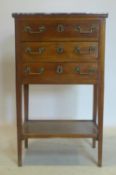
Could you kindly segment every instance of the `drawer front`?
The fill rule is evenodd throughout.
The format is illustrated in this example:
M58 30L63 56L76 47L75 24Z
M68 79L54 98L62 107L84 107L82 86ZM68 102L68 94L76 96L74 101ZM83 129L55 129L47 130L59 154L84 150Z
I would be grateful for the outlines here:
M31 64L25 64L23 65L22 74L23 80L30 82L33 81L31 82L35 81L34 83L55 83L76 83L85 82L87 83L92 82L97 80L97 64L95 63L43 63L33 64L29 63Z
M67 62L74 61L72 62L80 61L78 62L89 61L96 61L98 57L98 43L96 42L58 42L24 42L22 45L22 56L23 62L40 62L38 61L45 62L50 62L48 61L56 62L60 62L64 61Z
M38 20L21 20L19 25L20 27L20 37L22 41L58 41L62 40L66 41L70 39L71 40L76 41L74 40L85 41L92 40L97 41L99 36L99 21L95 20L88 20L80 19L82 20L76 19L78 20L74 19L67 18L64 20L63 18L59 19L56 18L52 19L41 18Z

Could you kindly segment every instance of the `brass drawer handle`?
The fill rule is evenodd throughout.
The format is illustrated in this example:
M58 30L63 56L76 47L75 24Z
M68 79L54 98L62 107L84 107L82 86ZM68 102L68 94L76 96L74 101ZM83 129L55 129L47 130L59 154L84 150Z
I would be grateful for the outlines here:
M62 74L63 72L63 67L60 65L58 65L56 71L58 74Z
M92 53L96 51L96 46L92 46L89 48L89 52Z
M27 65L24 69L24 73L26 74L30 74L31 70L32 69L28 66Z
M45 32L46 30L45 26L42 25L41 27L40 25L37 31L33 31L31 27L29 26L25 26L24 31L27 33L33 34L37 34Z
M41 74L44 73L45 70L44 67L40 67L39 69L38 67L37 74Z
M64 48L62 47L58 47L57 49L56 47L56 51L58 54L62 54L64 50Z
M24 69L24 73L27 74L31 75L35 75L39 74L39 75L43 73L44 73L45 70L44 67L41 67L37 69L37 72L33 73L32 71L31 73L31 68L28 66L27 65Z
M64 25L60 24L58 24L57 28L57 32L63 32L64 30Z
M78 25L75 27L75 31L79 32L81 34L90 34L96 31L97 29L96 25L93 25L89 28L91 29L86 30L80 27L82 26Z
M96 47L94 46L92 46L88 48L88 52L82 52L81 48L80 47L76 47L74 50L75 53L78 54L88 54L89 53L90 54L96 51Z
M79 66L78 66L75 68L75 72L80 74L81 75L90 75L96 72L96 68L92 67L88 69L88 72L81 72L81 70Z
M37 51L32 51L32 49L30 48L26 48L25 52L30 54L31 55L38 55L39 54L40 55L44 53L45 49L46 48L38 48Z

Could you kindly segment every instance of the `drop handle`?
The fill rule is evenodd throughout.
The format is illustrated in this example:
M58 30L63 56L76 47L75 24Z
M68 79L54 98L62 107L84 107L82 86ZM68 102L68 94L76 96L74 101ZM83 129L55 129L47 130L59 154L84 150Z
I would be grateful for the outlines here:
M24 69L24 73L27 74L29 74L31 72L31 68L28 66L27 65Z
M33 75L38 75L39 73L39 75L44 73L45 70L44 67L42 67L38 68L36 72L32 72L30 67L28 66L27 65L24 69L24 73L26 74Z
M37 31L33 31L33 29L29 26L25 26L24 28L24 32L32 34L38 34L42 33L46 31L46 27L44 25L40 25L42 26L39 26Z
M78 65L75 69L75 72L81 75L90 75L96 72L96 68L93 67L89 68L87 72L81 72L81 70L79 66Z
M75 46L74 52L77 54L91 54L95 52L96 51L96 47L95 46L91 46L87 49L85 50L87 51L83 51L83 49L81 49L81 48L77 46L76 48Z
M37 74L43 74L45 70L44 67L40 67L39 69L38 67Z
M86 29L85 29L79 25L78 24L75 28L75 31L80 33L81 34L90 34L96 31L97 30L97 26L96 25L92 25L88 30Z
M46 49L42 47L37 49L37 51L31 51L33 50L29 47L28 46L25 50L25 52L31 55L40 55L44 53L45 50Z
M63 67L60 65L58 65L56 71L56 73L61 74L63 73Z

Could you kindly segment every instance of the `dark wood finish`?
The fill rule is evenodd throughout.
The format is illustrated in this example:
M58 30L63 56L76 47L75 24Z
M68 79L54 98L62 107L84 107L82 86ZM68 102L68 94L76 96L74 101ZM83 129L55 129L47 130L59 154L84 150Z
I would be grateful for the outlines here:
M16 21L15 24L15 29L16 27L15 34L15 44L16 50L15 48L16 62L16 107L17 123L17 144L18 160L18 166L22 166L22 86L20 74L20 59L19 61L20 51L19 42L20 40L19 33L17 29L19 28L18 25L18 21Z
M53 138L58 137L63 138L67 137L68 138L97 138L97 127L93 121L84 121L64 120L53 120L45 121L47 120L33 121L34 120L26 122L25 121L23 128L23 135L24 139L27 138Z
M59 62L61 63L43 63L29 64L24 64L22 71L22 76L24 81L30 81L36 79L36 82L39 83L47 84L50 83L61 84L65 83L69 84L74 83L72 84L76 83L75 84L83 81L83 83L91 82L91 84L97 81L97 64L95 63L74 63L65 63ZM80 67L80 72L78 72L77 73L76 68ZM60 66L62 70L61 71L63 72L58 72L58 69ZM42 68L44 69L42 73L39 72L41 71L38 71L42 69ZM94 72L90 72L91 69L94 69ZM27 69L28 67L29 71L27 73Z
M29 86L30 85L26 84L24 86L24 110L25 118L25 122L27 122L29 118ZM25 142L25 148L28 148L28 140L26 137Z
M98 95L97 88L98 90L97 85L96 83L93 87L93 122L96 123L97 115L97 103ZM94 138L93 141L92 147L95 148L96 146L96 138Z
M98 43L96 42L57 42L24 42L22 45L22 55L23 61L24 63L33 62L31 63L40 62L50 62L48 61L57 62L92 62L97 61L98 57Z
M18 152L18 165L22 166L22 140L25 140L25 147L28 147L28 139L31 138L61 137L74 138L92 138L93 142L93 148L98 140L98 165L102 166L102 151L103 129L103 110L104 88L104 59L105 37L105 18L109 15L105 14L15 14L12 15L15 19L15 23L16 67L16 92L17 114L17 130ZM73 120L39 121L33 121L29 119L29 84L92 84L94 88L93 99L93 113L92 120L82 121ZM22 86L24 86L24 123L22 120ZM98 114L98 123L97 120L97 112Z
M104 20L102 20L100 24L101 25L100 32L100 37L99 41L100 39L99 58L99 65L98 82L98 129L99 133L98 138L98 166L102 166L102 153L103 137L103 116L104 100L104 61L105 45L105 25L106 21Z
M62 17L62 16L55 19L50 17L43 16L37 20L21 20L20 23L20 28L21 40L24 41L46 41L68 41L69 39L69 38L74 41L76 40L77 41L83 40L84 41L93 41L91 40L97 41L99 36L99 21L89 20L84 21L79 19L80 20L72 18L72 20L67 16L63 18ZM45 31L38 33L38 29L40 26L44 26L45 27ZM58 25L62 25L63 27L63 31L59 32L57 31L58 29ZM31 29L31 33L25 32L25 29L28 25ZM96 27L95 31L91 33L90 31L91 31L92 26L94 26ZM76 27L79 26L80 26L81 30L81 32L76 31ZM84 32L84 36L83 34Z

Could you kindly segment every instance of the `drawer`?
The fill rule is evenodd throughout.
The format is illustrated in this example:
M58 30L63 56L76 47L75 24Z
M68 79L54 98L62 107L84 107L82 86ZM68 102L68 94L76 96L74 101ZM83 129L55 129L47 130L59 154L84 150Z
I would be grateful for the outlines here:
M23 62L52 62L63 62L61 61L67 62L71 62L71 61L75 62L79 61L80 62L87 61L85 62L90 61L88 62L96 61L98 57L98 43L96 42L24 42L22 45L22 56Z
M97 20L91 20L85 19L87 20L79 19L71 19L67 17L66 19L60 18L49 18L40 18L37 20L27 19L29 20L23 20L19 21L20 31L20 37L22 41L59 41L61 40L68 41L69 39L75 41L75 40L82 41L88 41L92 40L93 41L97 41L99 36L99 21Z
M74 83L95 82L97 79L97 64L95 63L43 63L33 64L29 63L31 64L24 64L23 67L22 74L23 80L27 80L28 84L29 82L40 83Z

